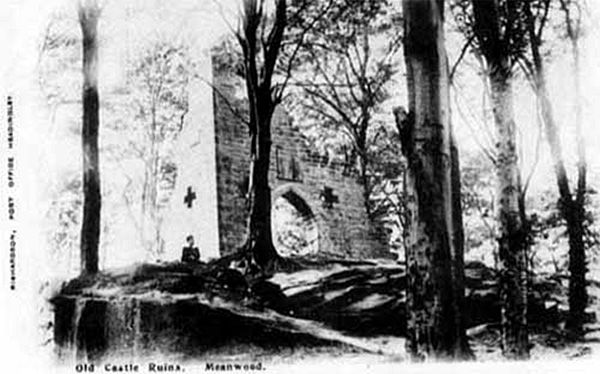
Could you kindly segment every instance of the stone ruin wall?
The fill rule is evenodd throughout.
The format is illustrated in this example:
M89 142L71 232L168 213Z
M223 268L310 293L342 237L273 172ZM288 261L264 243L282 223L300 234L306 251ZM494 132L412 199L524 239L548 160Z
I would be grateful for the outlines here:
M355 168L343 164L329 162L309 149L303 136L291 124L291 120L280 110L276 110L273 118L271 160L269 180L272 192L272 202L282 195L305 216L308 225L317 225L318 243L319 252L347 258L362 258L391 257L387 246L387 236L383 228L370 222L366 213L362 187ZM219 237L221 255L227 255L243 244L246 232L246 189L249 172L249 139L247 127L236 113L243 113L246 107L245 100L235 97L237 77L228 72L213 68L215 134L216 142ZM329 206L324 201L323 193L325 188L331 189L332 195L337 196Z

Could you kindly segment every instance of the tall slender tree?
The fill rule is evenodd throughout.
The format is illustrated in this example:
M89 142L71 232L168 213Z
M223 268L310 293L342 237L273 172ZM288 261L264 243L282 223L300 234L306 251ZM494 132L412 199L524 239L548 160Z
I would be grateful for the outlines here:
M542 34L546 25L550 7L550 0L540 0L536 2L525 2L524 13L526 17L528 35L531 54L531 61L524 61L527 72L532 81L539 103L553 163L559 194L558 206L562 216L566 223L569 242L569 316L567 326L574 338L582 335L588 296L586 288L586 262L584 234L585 230L585 200L587 171L585 157L585 149L581 127L580 107L576 107L575 114L575 126L578 158L577 179L577 184L573 192L570 188L568 174L564 162L562 146L559 134L559 125L555 117L552 103L547 85L545 62L542 56L541 47L543 40ZM579 26L573 18L570 10L573 5L572 1L561 1L566 18L567 35L570 40L574 58L574 81L576 93L576 101L581 101L578 66L578 50Z
M474 20L473 31L478 43L478 51L484 58L491 91L491 100L496 130L496 155L497 238L499 248L500 272L500 291L502 322L502 349L505 357L519 359L528 357L527 309L527 264L528 234L524 203L521 198L521 179L516 141L516 126L514 118L512 86L513 70L517 53L524 45L519 2L498 0L472 0Z
M564 13L567 38L569 42L573 59L572 64L572 73L574 89L574 113L575 135L577 151L577 185L573 202L575 213L575 219L582 222L575 223L574 234L583 236L585 215L585 208L587 184L587 173L586 150L582 126L582 105L580 55L579 41L581 36L582 22L582 5L580 0L561 0L561 7ZM583 332L583 324L585 320L585 310L588 298L587 293L585 276L586 272L586 256L585 251L584 240L576 240L576 245L569 252L569 269L570 273L569 292L569 315L568 328L574 331L577 336Z
M408 283L407 292L408 319L407 324L407 349L415 359L464 359L472 356L465 333L463 319L464 274L463 261L461 207L459 199L460 179L458 172L458 152L454 145L450 120L449 95L449 76L444 40L444 0L403 0L404 26L404 45L409 103L409 111L404 115L397 112L396 116L401 136L402 150L408 162L405 183L407 206L405 241Z
M143 164L144 172L141 182L141 210L139 216L139 229L142 244L147 252L155 256L161 254L163 243L161 235L162 218L160 213L162 207L161 196L167 191L163 186L172 176L164 171L169 164L168 154L183 127L183 123L188 110L187 91L191 64L187 56L186 48L181 45L161 41L154 44L142 52L132 69L130 86L133 91L132 107L135 111L135 121L131 121L133 130L136 135L134 141L129 141L127 151L134 154ZM117 156L123 158L122 154Z
M337 11L337 0L295 0L288 3L284 0L274 0L274 14L270 15L266 13L266 0L243 0L240 24L236 37L241 48L243 65L242 74L245 82L249 108L249 118L245 121L248 126L250 138L250 173L248 189L248 210L247 239L244 247L245 251L250 252L259 267L268 272L279 258L273 245L271 233L271 193L268 177L270 162L271 140L271 123L276 107L282 102L285 92L302 53L310 43L308 36L314 30L323 30L323 25L333 9ZM286 34L287 28L294 29Z
M268 179L271 145L271 122L276 106L281 102L281 92L273 84L273 76L279 55L287 21L286 0L275 0L275 12L269 33L265 35L267 19L264 13L265 0L244 0L240 28L236 35L243 53L244 71L249 108L249 122L251 165L249 184L249 210L247 250L251 252L257 264L263 268L269 268L277 256L272 240L271 231L271 192Z
M83 39L83 80L82 99L83 107L82 130L83 166L83 191L84 195L83 210L83 220L81 232L81 270L83 274L95 274L98 270L98 252L100 233L101 200L99 158L98 151L99 111L98 76L98 45L97 28L100 10L97 0L81 0L78 5L78 13Z

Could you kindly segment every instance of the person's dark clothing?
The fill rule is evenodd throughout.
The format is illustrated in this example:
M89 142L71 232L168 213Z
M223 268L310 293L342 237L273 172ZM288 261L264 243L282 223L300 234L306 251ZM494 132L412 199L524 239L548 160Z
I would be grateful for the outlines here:
M199 262L200 258L199 249L196 247L183 247L181 261L187 263L195 263Z

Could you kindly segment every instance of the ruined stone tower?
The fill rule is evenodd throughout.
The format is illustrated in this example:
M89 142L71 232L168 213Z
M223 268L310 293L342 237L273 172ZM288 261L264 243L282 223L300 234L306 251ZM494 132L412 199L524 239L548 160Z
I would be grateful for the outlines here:
M309 149L306 140L292 124L290 118L279 108L273 116L271 163L269 181L272 191L273 207L275 211L281 202L291 205L296 212L296 223L304 233L303 243L308 253L321 252L350 258L364 258L386 256L385 235L367 217L362 187L353 166L337 162L330 162ZM242 81L230 71L214 64L213 73L214 91L213 95L214 109L219 239L220 255L227 255L243 244L246 232L246 197L249 169L249 143L248 130L242 119L247 106L243 97L236 92L243 92ZM274 237L275 248L284 255L282 245Z

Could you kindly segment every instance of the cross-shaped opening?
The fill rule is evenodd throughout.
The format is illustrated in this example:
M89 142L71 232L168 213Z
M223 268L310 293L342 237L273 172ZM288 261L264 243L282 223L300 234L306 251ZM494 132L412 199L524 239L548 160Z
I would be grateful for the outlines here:
M333 208L333 204L339 202L338 196L333 193L333 189L330 187L324 186L323 189L320 194L320 198L322 201L324 209L325 208L329 209Z
M184 203L188 205L186 206L191 209L193 202L196 198L196 193L192 191L192 187L188 185L187 189L187 193L185 197L184 198Z

